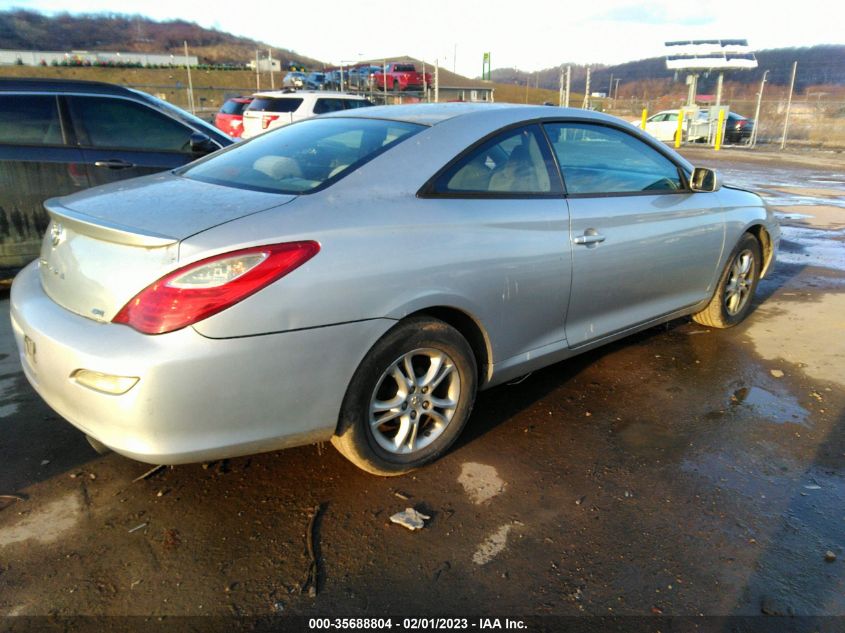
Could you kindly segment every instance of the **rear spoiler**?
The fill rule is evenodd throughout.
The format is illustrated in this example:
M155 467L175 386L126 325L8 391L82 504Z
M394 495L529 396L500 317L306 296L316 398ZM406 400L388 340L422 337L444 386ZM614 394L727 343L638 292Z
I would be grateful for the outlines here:
M155 248L170 246L179 242L177 238L124 226L117 223L102 220L73 210L61 204L57 198L51 198L44 203L44 207L55 224L64 225L79 233L104 241L138 247Z

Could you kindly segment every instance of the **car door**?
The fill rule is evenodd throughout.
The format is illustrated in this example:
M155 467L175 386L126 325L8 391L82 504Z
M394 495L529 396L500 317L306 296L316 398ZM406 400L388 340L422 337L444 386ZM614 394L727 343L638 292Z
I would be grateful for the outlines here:
M688 188L685 175L667 155L626 131L609 125L561 122L544 125L563 175L570 210L573 276L570 302L566 317L566 335L572 348L586 344L695 304L709 295L724 243L725 219L716 193L691 192Z
M42 237L49 221L43 206L44 199L72 193L89 186L81 151L75 147L72 133L62 115L60 99L56 95L20 93L16 94L0 93L0 278L5 278L38 256Z
M570 265L569 219L559 175L540 127L536 124L504 130L470 150L439 174L424 194L434 215L441 211L453 218L454 245L442 245L437 248L449 247L451 257L457 257L465 261L454 272L457 284L472 278L474 297L482 297L480 308L493 348L494 362L507 364L507 359L529 354L521 360L528 361L554 349L565 349L564 316L568 299L571 274Z
M106 96L68 96L67 99L91 185L98 185L175 168L193 160L196 156L191 152L190 139L194 129L146 105L125 98Z

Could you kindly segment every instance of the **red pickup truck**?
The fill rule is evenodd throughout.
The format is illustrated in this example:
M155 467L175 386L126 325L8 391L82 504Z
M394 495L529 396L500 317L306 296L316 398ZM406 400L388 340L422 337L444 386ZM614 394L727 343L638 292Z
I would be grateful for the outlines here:
M387 72L377 72L373 74L374 86L378 89L384 89L386 84L387 89L402 91L410 89L415 89L420 90L426 87L430 87L432 82L431 74L418 72L414 64L408 63L389 63L387 66Z

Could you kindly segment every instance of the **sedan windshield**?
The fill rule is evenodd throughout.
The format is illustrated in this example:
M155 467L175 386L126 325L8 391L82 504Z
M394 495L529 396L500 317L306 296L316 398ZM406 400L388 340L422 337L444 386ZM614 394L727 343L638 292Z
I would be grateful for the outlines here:
M424 126L403 122L358 118L328 118L308 120L284 127L235 146L231 149L189 166L177 172L189 178L221 185L269 192L293 194L307 193L327 186L394 145L422 130Z

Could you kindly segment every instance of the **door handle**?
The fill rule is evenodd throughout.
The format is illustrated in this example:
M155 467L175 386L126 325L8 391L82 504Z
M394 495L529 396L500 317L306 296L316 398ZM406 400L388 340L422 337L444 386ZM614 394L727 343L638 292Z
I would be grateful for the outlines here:
M579 245L594 246L597 244L605 241L605 236L600 234L594 229L590 228L585 231L584 235L575 237L573 240L574 243Z
M108 160L101 160L95 161L94 165L97 167L105 167L111 169L124 169L131 168L135 166L133 163L128 162L121 159L110 159Z

